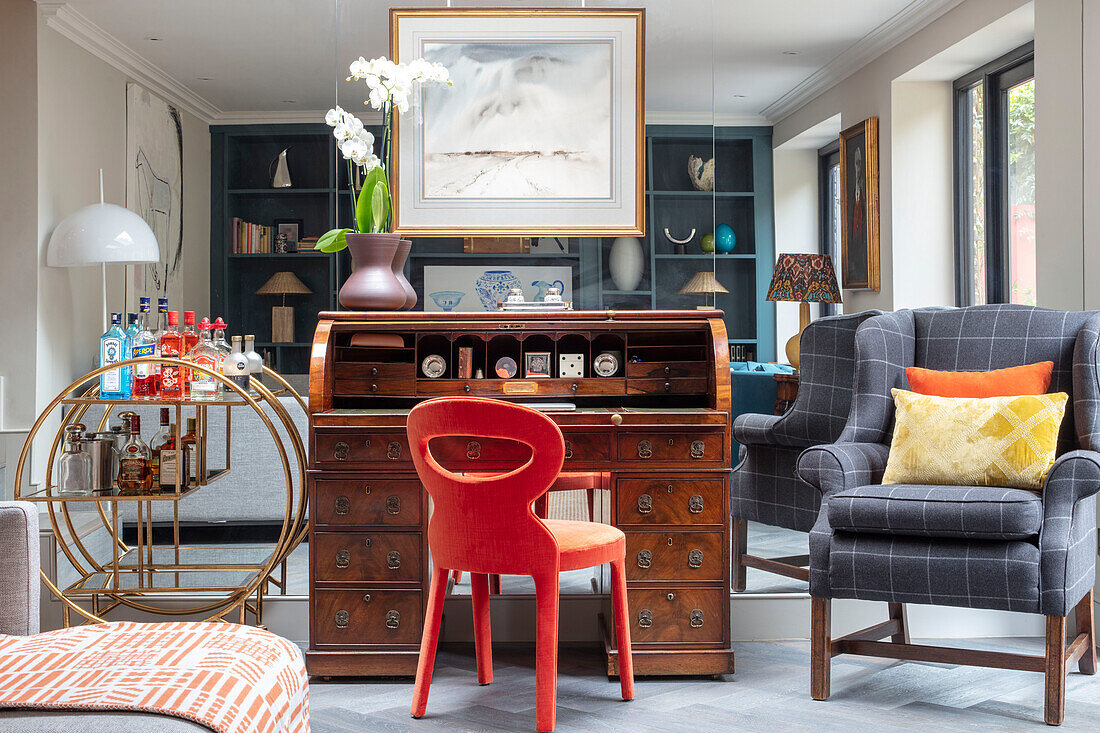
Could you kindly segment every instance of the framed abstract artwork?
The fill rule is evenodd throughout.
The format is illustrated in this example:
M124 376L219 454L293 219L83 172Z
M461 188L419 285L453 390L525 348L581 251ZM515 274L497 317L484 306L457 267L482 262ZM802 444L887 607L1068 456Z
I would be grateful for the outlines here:
M841 207L842 287L846 289L880 291L879 256L879 180L877 138L879 118L871 117L841 132L840 138L840 193Z
M391 58L398 62L422 58L447 66L454 86L424 85L413 102L419 109L395 121L392 182L394 229L404 235L542 235L597 236L640 235L644 232L644 123L645 45L644 10L555 8L425 8L390 10Z

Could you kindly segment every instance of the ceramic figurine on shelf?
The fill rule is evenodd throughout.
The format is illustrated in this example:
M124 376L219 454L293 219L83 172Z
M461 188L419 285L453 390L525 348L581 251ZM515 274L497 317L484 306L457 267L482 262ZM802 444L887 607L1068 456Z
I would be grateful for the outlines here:
M703 191L713 191L715 183L715 161L713 157L706 161L696 156L690 155L688 161L688 173L692 184L696 190Z
M674 245L674 253L680 255L686 254L686 246L694 237L696 233L696 229L692 228L691 232L685 238L681 239L674 238L671 234L669 228L664 228L664 235L668 241Z
M715 252L715 233L707 233L702 236L700 243L700 247L702 252L710 254Z
M635 291L641 282L644 271L645 257L641 241L635 237L618 237L614 241L610 250L608 261L608 267L612 281L617 289L621 291Z
M722 222L722 224L717 225L715 232L715 251L720 254L728 254L732 253L736 246L736 236L731 226Z

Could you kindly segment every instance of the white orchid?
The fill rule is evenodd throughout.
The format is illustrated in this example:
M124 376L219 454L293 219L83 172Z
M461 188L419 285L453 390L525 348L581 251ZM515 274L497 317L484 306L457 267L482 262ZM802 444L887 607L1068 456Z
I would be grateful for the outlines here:
M329 110L326 114L325 121L328 126L332 127L338 124L342 119L344 115L344 112L341 107L337 106L334 108Z

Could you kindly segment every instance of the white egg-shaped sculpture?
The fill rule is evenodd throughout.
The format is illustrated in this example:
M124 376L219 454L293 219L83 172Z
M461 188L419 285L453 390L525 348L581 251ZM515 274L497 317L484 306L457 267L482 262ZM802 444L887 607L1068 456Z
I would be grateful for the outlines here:
M639 239L634 237L619 237L614 240L610 251L608 265L611 278L616 288L621 291L633 291L637 289L641 281L644 272L645 262L643 247Z

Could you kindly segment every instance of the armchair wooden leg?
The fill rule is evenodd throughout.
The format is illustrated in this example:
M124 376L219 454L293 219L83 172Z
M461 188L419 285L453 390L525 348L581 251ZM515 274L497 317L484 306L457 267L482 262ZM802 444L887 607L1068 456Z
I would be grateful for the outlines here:
M1095 675L1097 668L1096 663L1097 659L1096 638L1094 620L1094 593L1091 589L1078 604L1075 610L1075 628L1078 635L1083 634L1087 635L1086 647L1079 661L1079 672L1088 675Z
M891 641L895 643L906 644L910 643L909 629L907 618L907 611L905 605L901 603L889 603L889 618L899 622L899 632L891 636Z
M830 610L830 599L813 597L811 603L811 697L816 700L827 700L830 695L830 673L832 650Z
M1064 719L1066 668L1066 618L1059 616L1046 616L1046 656L1045 679L1045 722L1049 725L1061 725Z
M734 518L732 523L733 535L732 569L733 573L733 590L737 592L743 592L746 588L747 569L742 560L742 556L747 552L747 520Z

